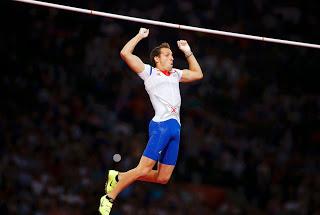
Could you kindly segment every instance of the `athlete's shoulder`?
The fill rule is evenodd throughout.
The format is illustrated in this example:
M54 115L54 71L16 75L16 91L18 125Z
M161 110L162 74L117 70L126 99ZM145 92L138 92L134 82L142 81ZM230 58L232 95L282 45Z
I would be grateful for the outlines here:
M146 80L150 75L151 77L152 71L153 73L153 68L152 66L148 64L144 64L144 70L137 74L144 80Z
M182 70L181 69L173 68L172 71L172 75L175 77L181 78L182 74Z
M181 69L173 68L172 69L172 73L175 73L179 71Z

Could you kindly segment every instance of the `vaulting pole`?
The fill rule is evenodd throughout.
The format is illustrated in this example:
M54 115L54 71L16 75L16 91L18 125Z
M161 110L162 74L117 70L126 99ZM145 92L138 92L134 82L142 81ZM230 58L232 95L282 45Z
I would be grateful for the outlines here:
M167 27L186 30L205 33L234 37L246 39L262 41L267 42L284 44L304 47L320 49L320 45L316 44L306 43L287 40L277 39L265 37L249 35L245 34L235 33L224 31L207 29L205 28L195 27L183 25L164 22L145 19L127 16L114 14L110 13L102 12L74 7L57 4L44 2L33 0L13 0L16 1L21 2L53 8L66 10L71 11L88 14L111 18L124 20L152 25L162 26Z

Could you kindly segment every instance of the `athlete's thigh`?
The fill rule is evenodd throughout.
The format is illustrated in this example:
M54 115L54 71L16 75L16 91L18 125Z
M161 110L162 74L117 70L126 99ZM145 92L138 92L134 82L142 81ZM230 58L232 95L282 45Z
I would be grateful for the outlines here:
M149 139L147 144L143 153L144 156L154 160L154 161L158 161L161 154L163 150L167 145L169 141L170 137L171 134L166 122L155 122L151 121L150 123L149 130Z
M175 166L177 161L179 149L180 139L180 134L178 130L177 133L173 138L171 138L168 144L164 150L162 151L161 156L159 160L160 163L168 165L172 165Z

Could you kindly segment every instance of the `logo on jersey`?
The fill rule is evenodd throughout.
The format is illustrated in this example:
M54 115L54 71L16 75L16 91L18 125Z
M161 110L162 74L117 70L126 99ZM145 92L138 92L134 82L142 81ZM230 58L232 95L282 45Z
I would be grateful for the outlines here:
M169 111L172 113L177 113L177 107L171 106L168 107L172 110Z

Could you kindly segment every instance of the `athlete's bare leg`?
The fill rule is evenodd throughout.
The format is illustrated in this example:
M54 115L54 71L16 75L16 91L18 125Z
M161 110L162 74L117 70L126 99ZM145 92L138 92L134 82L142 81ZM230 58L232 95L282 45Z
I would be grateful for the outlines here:
M120 174L120 179L115 187L108 195L110 198L115 199L120 192L139 178L144 177L149 174L156 163L157 162L153 160L144 156L142 156L139 163L137 167L126 172Z
M155 183L166 184L169 180L175 167L176 166L163 164L162 163L158 163L158 167L157 170L153 170L148 173L147 175L139 177L138 179L139 181L143 181ZM118 175L120 175L119 179L121 180L121 173Z

